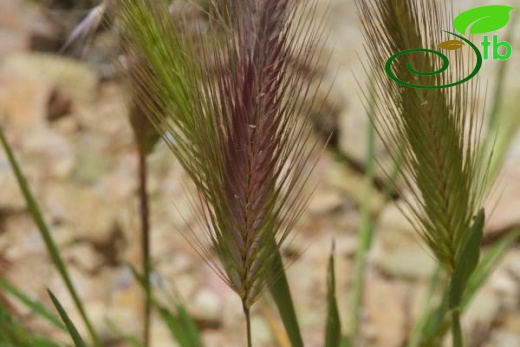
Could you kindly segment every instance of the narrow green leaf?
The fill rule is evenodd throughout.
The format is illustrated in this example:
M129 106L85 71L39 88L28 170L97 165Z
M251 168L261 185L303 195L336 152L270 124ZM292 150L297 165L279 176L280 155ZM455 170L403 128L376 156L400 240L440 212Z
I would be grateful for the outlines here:
M184 305L177 304L176 306L177 312L177 316L185 330L185 332L189 338L190 344L185 347L192 347L203 346L200 335L199 331L194 321Z
M450 294L449 305L450 309L455 309L460 305L468 280L478 265L480 254L480 248L482 239L483 229L485 221L485 213L483 209L481 209L476 216L472 226L466 239L457 255L457 264L450 283Z
M87 347L87 346L81 337L75 326L68 316L66 312L57 299L50 290L47 290L48 293L61 318L65 324L70 335L73 340L76 347Z
M509 22L510 16L509 14L513 7L501 5L490 5L488 6L483 6L474 8L463 12L456 17L453 22L455 29L464 35L469 27L471 26L469 34L483 34L498 30L504 27Z
M292 347L303 347L304 345L294 307L284 267L279 249L275 248L276 253L273 260L273 268L270 273L270 277L267 282L270 293L278 309L281 318L289 338Z
M161 318L167 326L174 340L178 342L180 346L185 347L189 347L189 336L187 336L183 329L182 324L180 324L178 318L173 315L169 310L162 306L157 307L157 309Z
M12 168L33 219L38 228L43 239L48 252L52 260L64 282L88 330L92 339L96 346L101 347L101 344L96 334L83 306L82 302L77 293L56 245L52 237L52 235L32 194L26 180L10 146L7 141L2 127L0 125L0 140L8 157L9 162Z
M506 253L507 251L520 236L520 227L509 232L492 246L483 256L482 259L469 280L465 291L463 297L461 305L462 308L466 307L479 289L489 276L492 271L500 261Z
M31 310L31 312L36 314L43 318L56 327L63 330L66 330L66 327L50 312L42 305L29 297L24 293L20 290L4 279L0 277L0 288L16 298Z
M203 346L196 328L193 321L183 306L178 306L176 315L162 305L156 305L158 311L161 317L169 329L174 339L178 342L181 347L199 347Z
M341 342L341 326L336 295L336 289L334 257L334 246L333 244L330 256L327 275L327 314L325 338L325 347L339 347Z

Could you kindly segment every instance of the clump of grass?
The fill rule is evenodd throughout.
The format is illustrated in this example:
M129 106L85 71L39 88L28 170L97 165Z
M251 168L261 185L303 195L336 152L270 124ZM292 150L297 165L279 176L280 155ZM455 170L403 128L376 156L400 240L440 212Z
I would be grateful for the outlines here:
M264 285L270 280L280 245L287 237L307 202L302 192L309 173L308 161L315 144L309 144L311 132L307 119L301 116L309 105L300 102L300 97L310 92L302 73L290 66L293 58L313 66L313 53L319 40L319 29L306 27L296 17L297 13L308 6L292 0L235 1L225 0L215 2L212 9L211 28L207 33L186 34L185 23L172 21L167 5L148 0L117 1L115 13L121 24L124 46L131 61L140 61L129 72L133 87L143 98L144 111L163 135L172 150L195 183L198 190L198 214L207 239L193 238L192 243L213 268L240 297L246 319L248 347L252 344L250 326L250 308L262 292ZM207 241L213 245L221 264L214 263Z

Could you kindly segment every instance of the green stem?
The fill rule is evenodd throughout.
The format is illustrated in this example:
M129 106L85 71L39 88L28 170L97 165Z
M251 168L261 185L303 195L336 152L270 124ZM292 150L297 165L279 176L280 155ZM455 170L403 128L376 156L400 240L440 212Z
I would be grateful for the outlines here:
M141 228L141 243L142 263L144 282L144 307L143 322L144 320L143 338L144 346L147 347L150 345L151 316L151 310L152 306L151 299L151 291L150 282L151 268L150 235L149 208L149 201L147 191L147 173L146 154L143 150L139 150L139 194L140 206Z
M431 278L429 284L421 311L421 315L419 321L415 325L411 333L407 347L418 347L421 339L421 335L423 332L423 330L427 323L431 312L432 302L432 298L434 294L440 279L441 272L441 268L438 266L434 274Z
M252 347L251 325L250 313L250 310L246 305L244 301L243 303L243 309L246 320L246 327L247 343L247 347Z
M78 310L95 346L101 347L102 345L87 315L81 300L75 288L57 247L53 239L50 231L32 194L11 148L7 142L2 127L0 127L0 139L8 157L10 163L33 219L39 230L45 245L53 263L56 267L65 284L68 291L72 298L75 305Z
M372 226L367 226L361 234L358 243L355 259L355 264L353 278L353 286L351 296L350 325L351 342L354 342L358 333L359 327L359 318L362 307L364 286L367 251L368 253L372 230Z
M463 338L460 320L460 314L458 309L454 309L453 311L452 309L452 333L453 347L464 347Z
M375 130L371 122L369 123L368 134L366 172L367 170L366 182L361 209L360 233L359 231L356 253L354 263L354 272L352 281L353 285L350 301L351 301L350 318L350 341L351 345L355 345L355 343L359 328L359 314L362 308L367 254L371 245L373 233L373 226L371 220L371 198L374 190L375 170ZM371 85L370 92L370 107L369 111L370 115L374 115L375 99L375 93L373 85Z

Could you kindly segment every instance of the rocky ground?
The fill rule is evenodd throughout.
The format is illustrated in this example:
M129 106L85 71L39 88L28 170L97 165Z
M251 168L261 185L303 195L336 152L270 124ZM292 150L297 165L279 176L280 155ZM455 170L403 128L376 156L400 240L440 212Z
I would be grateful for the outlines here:
M97 329L105 340L113 340L117 334L105 323L110 320L124 332L138 334L140 330L140 291L127 265L139 261L138 234L139 228L136 175L137 157L125 104L125 92L120 82L110 77L111 69L107 59L110 36L102 34L88 52L81 52L82 60L55 54L70 29L85 12L86 4L74 7L74 1L47 1L47 5L21 0L1 0L0 5L0 108L2 124L25 172ZM325 44L324 59L331 57L328 67L323 69L324 81L335 83L325 107L333 115L325 119L315 115L322 128L335 131L334 150L324 153L314 176L321 181L307 211L297 226L294 241L283 250L289 262L301 253L287 271L307 347L321 346L323 339L326 282L325 273L332 240L336 243L338 296L345 332L353 258L360 219L359 208L363 193L367 117L360 102L354 75L363 76L357 54L362 52L362 37L352 0L320 1L320 9L330 9L329 37ZM190 186L187 176L164 144L160 144L149 158L152 223L152 243L156 289L163 298L183 300L201 328L207 346L244 346L243 321L239 300L195 253L182 237L195 222L183 189ZM417 241L415 233L397 208L398 201L385 202L382 192L375 190L372 200L372 216L378 220L375 240L369 258L362 330L367 347L397 347L402 345L418 313L434 263ZM38 232L30 217L4 153L0 153L0 256L5 264L2 275L42 302L50 304L45 288L51 288L66 307L73 307L63 284L51 265ZM464 319L464 329L483 341L478 347L520 347L520 250L516 244L505 257L472 304ZM493 211L486 228L485 246L520 225L520 137L516 136L508 150L496 197L489 202L488 211ZM253 313L253 334L258 347L275 345L280 325L272 305L267 298L256 306ZM518 118L520 87L520 61L514 51L504 91L504 113ZM50 335L57 334L20 305L14 308L29 326ZM153 334L153 347L174 346L166 328L155 318ZM492 91L497 62L485 62L481 77ZM516 30L512 46L520 51L520 30ZM461 10L489 1L468 4L458 1Z

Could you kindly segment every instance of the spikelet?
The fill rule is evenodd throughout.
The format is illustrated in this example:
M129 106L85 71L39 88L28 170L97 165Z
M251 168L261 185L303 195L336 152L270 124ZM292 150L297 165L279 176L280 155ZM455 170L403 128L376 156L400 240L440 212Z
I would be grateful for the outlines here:
M124 46L131 61L140 61L130 70L132 83L137 95L145 95L141 101L152 123L160 130L171 149L195 183L200 197L198 216L223 266L209 263L240 297L246 312L260 294L279 246L285 239L305 206L306 198L302 196L302 190L310 172L309 160L316 143L310 141L311 132L306 115L309 104L300 102L302 94L312 97L312 91L302 73L291 67L291 61L297 60L314 67L314 54L319 42L320 27L307 27L297 14L306 9L314 18L314 6L291 0L216 0L210 14L210 29L188 32L188 22L172 21L166 5L154 0L118 0L116 4L117 19L120 23ZM192 243L209 262L211 257L204 240L196 239Z
M385 64L390 57L401 51L418 48L437 49L437 44L453 38L443 31L452 29L450 7L446 2L427 0L358 0L357 4L363 26L368 60L365 67L374 78L378 99L373 121L383 141L398 162L399 155L404 157L403 171L406 184L412 193L407 205L411 211L408 216L440 264L450 273L457 267L456 258L469 232L473 217L481 207L485 192L487 176L485 162L479 151L479 141L482 124L482 111L477 100L478 83L476 78L453 87L438 89L423 89L406 87L390 79L385 70ZM472 62L464 62L461 52L449 53L451 67L443 73L430 76L411 75L407 67L408 63L417 71L430 72L438 70L441 64L440 59L433 54L422 52L404 55L394 61L392 67L396 76L413 84L429 86L440 86L462 80L468 75L473 67Z

